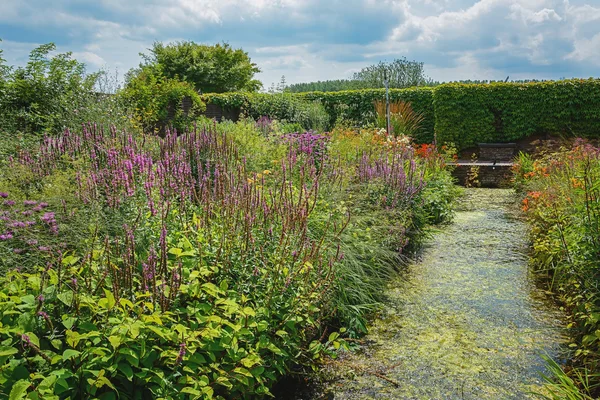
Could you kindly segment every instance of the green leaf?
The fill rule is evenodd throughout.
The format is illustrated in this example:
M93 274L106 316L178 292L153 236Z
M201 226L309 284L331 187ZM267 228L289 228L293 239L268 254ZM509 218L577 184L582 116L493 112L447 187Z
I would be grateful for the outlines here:
M9 356L18 353L18 351L16 348L5 346L0 346L0 357Z
M61 293L57 295L57 298L66 305L69 306L71 306L73 302L73 292L69 290Z
M109 336L108 340L115 350L119 347L122 342L122 340L120 336L112 335L114 336Z
M62 318L62 322L66 329L70 330L73 326L77 320L77 318L73 317L69 317L65 314Z
M79 351L72 349L68 349L63 352L63 360L68 360L72 358L78 357L81 353Z
M248 377L252 377L253 376L247 369L239 367L236 368L232 371L235 373L237 373Z
M123 373L123 374L130 382L132 379L133 375L133 371L130 365L125 363L119 363L118 366L118 370Z
M181 391L181 393L192 394L190 395L201 396L202 394L202 392L197 390L190 387L184 387Z
M104 289L104 291L106 298L108 302L107 304L107 308L110 310L111 309L115 306L116 302L115 298L111 291L107 289Z
M29 381L25 380L18 380L13 386L10 392L8 399L11 400L18 400L22 399L27 395L27 391L31 384Z
M27 332L25 335L29 337L30 341L34 344L39 348L40 346L40 341L37 335L32 332Z
M198 378L198 382L200 386L208 386L210 382L210 381L208 377L209 376L203 375L199 377Z
M220 385L226 387L227 389L231 389L233 388L233 384L225 377L221 376L217 378L215 382Z
M78 262L80 258L72 255L70 255L68 256L63 258L62 263L62 264L66 266L70 266L74 265Z
M21 298L21 302L30 305L35 305L35 300L36 302L34 295L30 294L29 295L23 296Z

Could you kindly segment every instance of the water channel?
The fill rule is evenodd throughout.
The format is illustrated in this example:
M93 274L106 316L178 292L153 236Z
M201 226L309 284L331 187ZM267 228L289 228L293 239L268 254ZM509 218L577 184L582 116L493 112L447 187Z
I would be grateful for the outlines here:
M512 399L535 398L532 394L543 385L541 375L545 370L544 353L559 360L563 331L562 315L537 286L528 270L526 225L518 216L518 208L512 191L500 189L467 189L452 224L433 233L422 253L389 288L388 301L383 311L373 322L361 350L344 356L329 366L324 390L320 390L320 398L349 399Z

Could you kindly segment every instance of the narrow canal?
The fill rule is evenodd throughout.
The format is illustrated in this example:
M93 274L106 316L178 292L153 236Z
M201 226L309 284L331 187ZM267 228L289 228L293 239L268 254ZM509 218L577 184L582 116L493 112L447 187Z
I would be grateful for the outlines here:
M540 374L545 371L543 353L558 359L562 338L561 315L536 286L528 271L526 226L518 217L518 210L512 190L488 189L467 189L452 224L433 233L417 261L413 262L397 281L391 284L386 308L374 322L361 351L346 355L330 366L325 391L329 398L343 399L528 399L543 384Z

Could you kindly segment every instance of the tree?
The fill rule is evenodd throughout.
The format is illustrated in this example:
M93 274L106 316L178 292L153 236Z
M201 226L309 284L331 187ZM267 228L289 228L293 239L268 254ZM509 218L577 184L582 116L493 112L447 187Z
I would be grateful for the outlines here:
M5 67L0 63L0 72L3 76L4 82L1 86L0 107L4 112L0 116L0 127L8 131L17 131L58 133L65 127L71 127L81 121L80 116L75 114L87 109L94 94L94 86L101 73L86 74L85 65L73 58L70 52L49 56L57 49L53 42L36 47L30 54L29 60L26 66L13 69Z
M384 86L384 77L387 72L390 88L403 88L415 86L422 86L428 84L429 80L424 73L423 62L410 61L405 58L401 59L397 59L390 63L381 62L364 68L353 76L354 80L361 81L369 88L380 88Z
M167 78L178 79L188 82L197 90L204 93L218 93L244 90L249 91L258 91L263 85L253 76L261 71L251 60L247 53L240 49L233 49L228 43L218 44L213 46L198 44L191 41L182 41L166 45L160 42L155 42L150 50L150 55L141 54L144 60L140 69L150 67L158 71Z
M0 49L0 90L3 86L5 81L9 73L10 69L5 63L6 61L3 57L3 51L4 50ZM0 42L2 42L2 39L0 39Z

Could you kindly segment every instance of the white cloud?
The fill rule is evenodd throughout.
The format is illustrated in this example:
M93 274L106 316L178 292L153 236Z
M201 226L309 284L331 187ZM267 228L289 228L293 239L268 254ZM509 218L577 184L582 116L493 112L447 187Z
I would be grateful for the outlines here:
M97 54L89 51L83 52L74 52L73 55L74 58L84 62L87 64L92 66L96 68L101 68L107 64L105 60Z
M139 64L138 52L145 52L154 40L167 41L173 37L200 42L227 40L234 46L244 48L263 71L259 77L268 85L286 75L288 82L344 78L367 64L403 56L425 62L427 73L436 79L481 79L523 76L528 78L591 75L600 63L600 0L127 0L99 0L88 11L84 2L79 2L75 8L70 0L56 0L51 3L40 0L2 0L0 7L0 36L9 39L0 44L10 62L22 64L35 43L57 41L59 51L72 51L92 69L104 66L126 70ZM22 44L14 31L24 35ZM387 25L378 31L385 16Z

